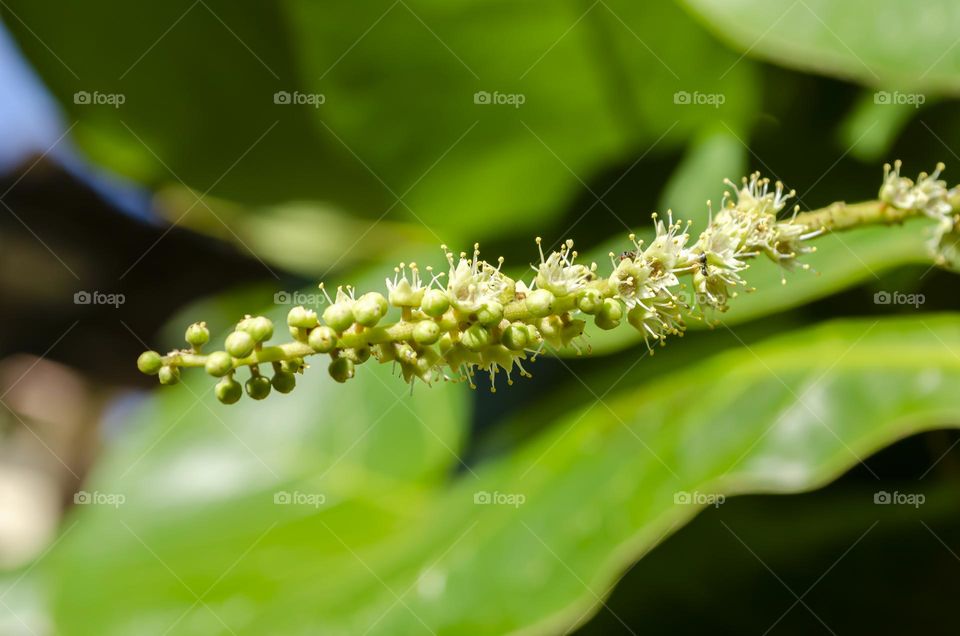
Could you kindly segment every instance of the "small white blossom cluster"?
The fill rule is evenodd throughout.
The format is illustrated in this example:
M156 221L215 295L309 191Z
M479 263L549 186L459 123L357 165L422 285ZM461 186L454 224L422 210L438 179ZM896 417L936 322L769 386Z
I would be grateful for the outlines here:
M901 176L901 160L896 160L891 168L890 164L884 165L884 182L880 190L879 197L882 202L901 210L915 210L937 221L937 225L931 247L939 263L955 268L960 267L960 220L954 206L960 195L958 187L948 188L947 183L939 177L946 166L938 162L933 173L920 173L915 183L911 178Z
M596 263L580 264L571 240L546 253L538 237L539 261L527 283L504 274L502 257L493 263L481 259L478 246L457 256L443 245L448 270L437 274L414 263L400 263L385 281L386 295L375 291L358 295L352 286L339 287L321 312L294 306L286 320L293 342L267 346L274 326L266 317L245 317L225 341L225 350L203 355L200 350L209 335L200 323L188 329L187 340L193 348L166 355L146 352L138 363L142 371L159 375L162 384L177 382L180 366L204 366L209 374L221 379L215 395L228 405L239 400L244 390L253 399L262 399L272 391L287 393L295 386L295 375L307 368L304 357L316 354L330 355L329 373L339 383L353 378L355 367L370 360L394 364L406 382L446 380L472 382L476 370L490 373L492 386L499 373L528 375L521 363L547 345L557 348L572 346L579 351L587 316L601 329L614 329L625 321L642 335L649 349L686 330L685 315L727 310L727 301L747 286L742 276L751 258L764 255L788 269L812 249L805 242L823 230L811 231L793 217L779 218L793 193L755 173L728 192L700 236L691 243L690 224L653 214L654 235L648 246L631 234L632 249L611 257L613 269L607 277L598 274ZM895 176L885 186L898 201L916 203L923 194L926 206L940 210L936 174L915 184ZM234 378L235 370L248 366L251 376L243 387ZM260 365L273 365L272 379L260 374ZM692 294L680 280L688 274L692 280Z

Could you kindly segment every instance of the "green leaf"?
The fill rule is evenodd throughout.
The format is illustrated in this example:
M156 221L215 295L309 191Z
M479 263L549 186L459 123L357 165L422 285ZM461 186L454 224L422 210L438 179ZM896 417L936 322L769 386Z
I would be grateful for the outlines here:
M135 626L162 631L175 621L177 634L225 633L224 623L237 633L325 633L407 634L429 630L437 634L554 633L586 620L620 574L630 564L695 514L701 505L683 504L685 492L705 495L802 491L828 482L879 448L919 430L960 423L955 387L960 380L960 321L956 315L925 315L914 318L831 323L721 355L568 415L509 455L461 474L453 482L397 492L396 483L371 481L363 496L349 482L314 476L310 486L342 493L319 508L272 505L268 489L248 477L247 497L208 498L202 507L177 502L191 488L169 491L172 476L203 490L225 480L216 464L205 465L194 446L171 450L155 468L165 476L120 509L89 506L52 557L58 627L63 634L121 634ZM90 488L117 489L116 470L145 447L147 434L138 447L120 452ZM142 468L136 482L149 483ZM173 411L157 415L170 422Z
M852 79L874 86L951 93L960 92L960 50L956 50L956 34L960 27L960 5L950 0L930 0L921 4L889 0L877 0L868 4L826 0L684 0L684 4L703 18L705 22L720 38L730 42L738 50L792 68Z

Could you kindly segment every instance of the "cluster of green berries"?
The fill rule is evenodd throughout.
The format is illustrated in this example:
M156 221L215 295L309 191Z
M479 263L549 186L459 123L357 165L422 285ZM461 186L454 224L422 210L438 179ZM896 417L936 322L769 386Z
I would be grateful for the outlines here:
M204 354L200 349L210 341L205 323L191 324L185 336L190 348L167 353L145 352L137 362L141 372L158 375L162 385L178 382L181 367L204 367L209 374L220 379L215 392L221 403L236 403L244 391L253 399L263 399L274 390L286 394L294 388L297 374L307 369L305 358L316 355L329 356L328 372L335 381L345 382L354 376L356 366L372 360L393 364L406 382L467 381L472 388L476 369L490 373L492 391L501 372L511 384L513 370L529 376L522 363L546 347L580 349L588 317L600 329L611 330L625 322L641 334L648 348L686 330L685 317L727 310L727 302L746 284L741 275L753 257L764 256L788 269L797 266L799 258L815 249L806 242L826 231L818 215L779 217L792 193L754 173L728 192L703 232L691 242L690 225L653 215L655 235L648 246L631 234L632 249L611 257L612 273L600 276L596 264L580 264L571 240L545 255L541 240L537 238L540 260L529 283L511 278L502 272L502 257L494 264L481 259L476 244L473 253L456 256L444 247L448 270L437 274L428 266L423 276L416 263L400 264L386 281L386 294L374 291L358 295L351 286L340 287L332 298L320 284L326 299L322 312L299 306L288 311L287 323L291 341L277 345L267 344L274 334L274 324L264 316L245 316L225 339L224 350ZM936 172L915 182L900 177L898 171L887 174L880 198L885 205L912 205L918 213L953 219L955 191L947 191ZM250 370L242 388L234 373L243 366ZM273 367L270 379L260 373L264 364ZM680 280L689 276L690 288Z

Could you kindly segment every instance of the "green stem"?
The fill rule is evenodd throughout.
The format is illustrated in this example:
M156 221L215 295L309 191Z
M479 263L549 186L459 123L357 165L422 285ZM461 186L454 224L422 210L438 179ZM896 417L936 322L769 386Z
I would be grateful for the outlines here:
M820 209L798 214L794 221L804 226L810 231L836 232L864 226L900 224L909 219L923 215L919 210L902 210L877 200L850 204L843 202L837 202ZM408 308L401 320L387 325L348 331L339 335L337 349L355 349L377 344L411 341L418 318ZM295 341L284 344L265 346L244 358L235 359L235 368L265 363L271 363L316 355L316 351L306 343ZM208 356L192 351L177 351L163 357L163 364L181 367L204 367ZM518 299L507 304L504 308L504 318L509 321L531 323L538 319L528 311L524 299ZM555 299L551 313L555 315L575 310L577 301L576 296L566 296ZM588 286L598 290L603 298L613 297L617 291L610 286L607 277L590 282Z

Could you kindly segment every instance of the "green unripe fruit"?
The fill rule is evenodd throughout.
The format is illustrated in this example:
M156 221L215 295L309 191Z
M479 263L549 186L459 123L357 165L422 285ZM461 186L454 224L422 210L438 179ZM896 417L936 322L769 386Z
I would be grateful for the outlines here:
M344 302L336 302L325 309L322 316L325 323L331 328L339 333L344 331L350 327L354 322L354 316L352 308L352 303Z
M256 400L261 400L266 398L271 392L271 383L269 379L263 376L253 376L246 381L245 385L246 393L252 398Z
M186 341L197 350L209 341L210 337L210 333L204 322L199 322L191 325L186 329L185 336Z
M528 332L526 325L515 323L507 327L504 331L501 338L501 344L512 351L521 351L527 346L528 340Z
M236 358L244 358L250 355L254 350L256 343L251 334L246 331L236 331L227 336L225 343L225 348L227 353Z
M353 314L357 323L367 327L373 327L385 316L389 307L386 299L382 294L375 292L371 292L363 295L355 302L353 309Z
M215 377L222 377L233 370L233 359L227 352L223 351L214 352L209 355L205 364L205 369L208 374Z
M287 324L292 327L306 329L311 329L318 325L318 318L316 312L311 309L307 309L301 306L297 306L290 310L287 317Z
M441 330L438 324L431 320L421 320L414 326L413 333L413 338L418 344L425 345L431 345L435 343L439 340L441 334Z
M498 302L493 301L485 304L481 309L476 312L477 320L481 325L488 326L494 325L498 323L503 319L504 309L503 305Z
M325 326L319 326L310 331L308 339L308 343L313 349L319 353L327 353L333 350L337 343L337 334L332 328Z
M578 307L583 313L591 315L595 314L599 311L604 300L599 290L592 288L587 288L582 291L578 301Z
M341 357L332 361L329 367L329 373L334 380L340 383L344 383L354 377L355 370L355 366L353 362L346 358Z
M289 393L295 388L296 382L296 378L292 373L280 371L274 374L271 383L274 389L283 394Z
M528 311L535 317L544 317L552 313L552 305L555 298L553 294L547 290L543 289L538 289L529 293L526 298L525 303Z
M428 315L432 317L438 317L444 314L448 309L450 304L446 293L438 289L431 289L426 291L420 305L421 310Z
M218 400L222 403L227 405L236 403L242 397L242 386L231 377L225 377L215 386L215 393Z
M491 339L489 332L482 326L478 324L472 324L461 336L461 343L468 349L475 352L478 352L489 346Z
M623 317L623 308L619 301L611 298L606 298L603 302L598 312L595 317L595 322L598 327L605 330L610 330L616 328Z
M152 351L146 351L139 356L137 362L138 369L144 374L153 375L157 374L163 366L162 356L158 352Z
M241 329L250 335L257 343L269 340L273 335L274 328L271 320L263 316L259 316L243 321L244 325Z
M180 378L180 372L179 367L176 367L167 365L161 368L158 373L160 383L164 385L173 385L179 382Z

